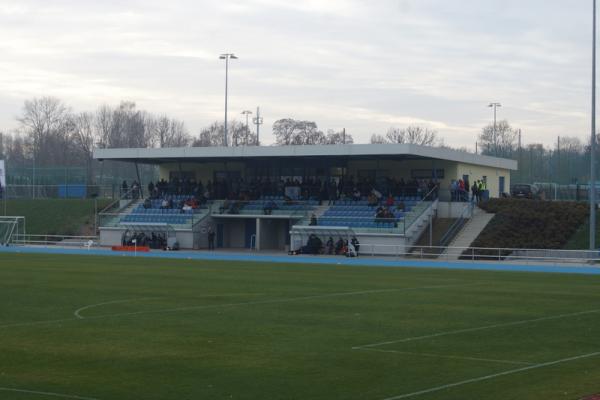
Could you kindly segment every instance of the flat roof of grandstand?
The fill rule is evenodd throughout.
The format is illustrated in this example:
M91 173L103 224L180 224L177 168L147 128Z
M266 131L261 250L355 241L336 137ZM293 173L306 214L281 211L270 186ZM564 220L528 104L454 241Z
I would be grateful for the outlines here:
M409 144L346 144L342 145L308 145L286 146L249 146L227 147L188 147L166 148L128 148L94 149L94 158L101 160L115 160L154 164L182 162L242 161L246 159L271 159L296 157L300 158L327 157L334 159L371 159L375 157L389 159L434 159L472 164L512 170L517 170L517 162L512 160L475 154L446 148L424 146Z

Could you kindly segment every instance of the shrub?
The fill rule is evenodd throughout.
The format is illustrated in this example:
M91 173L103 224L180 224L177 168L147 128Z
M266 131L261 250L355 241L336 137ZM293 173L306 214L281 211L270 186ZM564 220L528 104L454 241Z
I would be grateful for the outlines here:
M490 222L470 246L474 247L548 249L561 249L585 221L589 213L587 204L576 202L556 202L536 200L516 199L492 199L480 206L483 210L496 214ZM496 254L497 252L478 250L475 254ZM471 251L467 250L462 254L471 255Z

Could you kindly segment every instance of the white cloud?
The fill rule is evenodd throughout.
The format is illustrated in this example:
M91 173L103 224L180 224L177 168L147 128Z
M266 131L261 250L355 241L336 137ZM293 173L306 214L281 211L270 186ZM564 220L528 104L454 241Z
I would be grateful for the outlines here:
M230 115L261 105L265 116L264 132L269 132L273 120L290 116L317 121L322 129L346 127L360 141L367 141L373 132L383 133L392 125L422 124L438 130L448 144L472 146L481 127L492 119L486 103L499 100L504 106L498 115L523 129L525 140L553 143L559 134L587 137L589 113L590 10L587 4L558 0L500 1L386 0L367 2L356 0L317 1L255 0L217 2L182 0L79 1L5 0L0 6L0 104L11 104L0 111L0 129L15 127L14 112L27 97L57 95L76 109L91 109L103 103L129 99L154 112L167 113L185 120L194 131L222 116L224 67L217 54L232 50L241 58L230 65Z

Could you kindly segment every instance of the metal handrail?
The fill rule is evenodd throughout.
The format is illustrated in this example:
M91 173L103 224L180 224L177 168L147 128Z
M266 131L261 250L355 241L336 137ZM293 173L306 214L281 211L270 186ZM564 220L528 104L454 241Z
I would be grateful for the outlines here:
M430 198L432 199L427 200L435 191L440 188L434 187L419 201L413 206L410 212L406 215L412 217L412 221L408 225L409 228L416 221L428 210L430 206L426 206L421 209L420 212L418 207L425 204L426 201L430 201L432 204L436 199ZM406 234L407 226L407 218L404 218L403 223L404 221L404 234ZM412 210L416 210L419 212L415 214Z
M123 209L129 206L135 199L131 195L133 192L133 188L130 188L128 191L123 194L120 195L118 199L112 202L103 209L98 212L98 214L102 214L105 213L116 205L120 203L121 200L130 200L127 205L123 207L119 207L119 210Z
M439 246L412 246L375 244L361 243L361 254L396 256L396 258L429 258L448 259L452 256L458 256L461 261L538 261L600 263L600 251L582 250L548 249L503 248L481 247ZM543 256L537 255L541 252L546 252L550 256ZM481 253L486 252L490 254Z
M474 202L470 202L466 204L458 219L453 223L440 240L440 246L446 246L458 231L465 225L466 221L466 217L465 215L467 211L469 212L471 217L472 217L474 206Z
M58 235L36 234L14 234L15 239L13 243L21 245L33 244L36 245L57 245L61 244L66 245L87 245L91 242L91 245L97 245L99 240L99 236L92 236Z

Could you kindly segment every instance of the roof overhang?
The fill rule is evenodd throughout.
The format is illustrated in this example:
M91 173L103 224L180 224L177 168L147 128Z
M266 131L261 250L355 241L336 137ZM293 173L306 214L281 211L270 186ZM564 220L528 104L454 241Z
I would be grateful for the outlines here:
M344 145L314 145L292 146L249 146L227 147L189 147L167 148L130 148L94 149L94 158L100 160L110 160L134 162L149 164L158 164L178 162L208 162L241 161L253 159L302 158L321 158L325 157L351 159L371 159L375 158L398 159L433 159L471 164L511 170L517 170L517 162L512 160L475 154L446 148L432 147L407 144L348 144Z

